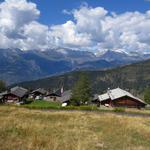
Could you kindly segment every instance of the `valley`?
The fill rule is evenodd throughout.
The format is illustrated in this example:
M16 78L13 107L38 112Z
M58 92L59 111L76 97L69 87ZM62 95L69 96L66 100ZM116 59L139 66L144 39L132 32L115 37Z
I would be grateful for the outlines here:
M150 86L150 60L146 60L146 61L133 64L121 67L100 71L75 71L67 73L60 75L49 77L37 80L27 82L23 82L16 85L22 86L26 88L32 89L41 88L50 89L59 88L63 86L65 90L72 89L73 86L79 78L80 74L80 73L85 72L89 78L92 91L92 93L100 93L105 92L106 89L119 87L127 90L136 95L143 93L144 89Z
M46 77L54 75L59 75L64 73L67 72L78 70L104 70L117 67L122 66L144 60L150 58L150 56L148 55L141 55L135 54L133 55L127 54L123 52L119 52L111 51L109 50L104 53L98 54L97 55L91 52L71 50L72 49L57 48L59 49L51 49L42 51L38 50L23 51L19 49L0 49L0 79L4 80L8 85L24 81L36 80L37 79Z

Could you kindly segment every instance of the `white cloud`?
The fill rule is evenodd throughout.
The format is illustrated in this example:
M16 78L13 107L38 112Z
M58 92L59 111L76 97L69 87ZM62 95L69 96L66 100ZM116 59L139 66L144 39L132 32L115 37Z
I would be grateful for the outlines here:
M74 23L73 21L69 21L62 25L53 26L51 32L56 34L51 34L57 39L56 41L57 45L61 45L65 46L76 47L83 49L91 50L95 51L96 50L101 50L99 51L111 49L112 50L120 50L120 49L128 52L133 51L142 52L146 51L150 51L150 11L144 12L146 13L134 12L126 12L122 14L117 15L116 13L112 12L113 13L108 13L108 11L101 7L92 8L87 6L88 5L83 5L85 6L82 6L78 9L73 10L71 13L73 14L74 18ZM83 37L81 38L78 37Z
M28 50L29 49L43 49L48 48L48 34L49 30L48 27L37 22L32 22L29 24L24 26L23 31L23 35L25 38L24 40L23 38L23 43L24 47L23 48Z
M52 36L54 40L58 47L59 46L64 46L78 48L84 46L88 46L92 43L91 42L89 35L86 33L84 33L80 32L82 33L77 32L77 29L76 24L71 21L66 22L65 24L52 26L51 29L51 36Z
M80 8L70 11L64 10L63 13L73 16L74 20L69 20L62 24L58 25L54 25L49 27L38 22L37 19L41 12L37 9L36 4L29 2L26 0L6 0L0 4L0 48L18 48L26 50L35 49L41 49L41 50L53 47L65 47L69 48L87 50L94 51L98 51L110 49L115 50L119 50L121 49L128 52L131 51L135 51L142 52L150 50L150 10L144 13L136 12L126 12L122 14L117 14L114 12L109 12L101 7L92 8L87 5L83 4Z
M82 7L78 10L74 10L73 14L75 19L77 23L76 24L78 32L84 32L90 34L92 37L93 42L95 39L97 43L97 41L102 41L105 33L103 32L103 28L102 23L106 16L107 12L104 8L100 7L93 8L82 6L84 7Z
M7 35L7 37L14 38L19 36L20 29L25 25L38 18L38 17L40 13L36 8L36 5L33 3L28 2L25 0L6 0L6 1L0 4L0 32Z
M12 40L10 40L4 35L0 33L0 48L7 48L5 49L10 48L11 44L12 44L11 41Z

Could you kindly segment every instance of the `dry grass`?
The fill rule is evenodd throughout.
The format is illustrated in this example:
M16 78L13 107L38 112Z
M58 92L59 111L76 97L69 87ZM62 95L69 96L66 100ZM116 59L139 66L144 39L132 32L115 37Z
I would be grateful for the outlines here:
M138 109L132 108L134 109L130 108L129 109L127 108L126 107L126 112L130 113L139 114L143 114L150 115L150 110L148 108L147 110L145 109L140 110Z
M150 118L118 116L114 114L97 113L87 112L67 112L63 111L49 112L44 112L37 110L30 110L22 108L16 108L5 106L0 106L0 149L3 150L102 150L150 150Z

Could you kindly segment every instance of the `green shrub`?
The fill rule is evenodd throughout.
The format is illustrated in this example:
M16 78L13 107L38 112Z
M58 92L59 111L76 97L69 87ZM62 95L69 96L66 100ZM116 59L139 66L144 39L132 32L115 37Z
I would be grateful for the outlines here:
M146 103L150 104L150 87L148 88L144 91L144 99Z
M78 107L77 106L69 105L70 106L63 107L60 109L65 110L77 110Z
M80 106L79 109L82 110L91 110L89 111L93 110L97 110L97 107L96 106L84 105L82 106Z
M121 107L116 107L116 109L115 107L113 111L116 112L125 112L125 108Z
M51 102L40 100L35 100L37 101L33 101L33 102L29 104L23 105L23 107L33 109L60 109L61 105L59 103L55 102Z

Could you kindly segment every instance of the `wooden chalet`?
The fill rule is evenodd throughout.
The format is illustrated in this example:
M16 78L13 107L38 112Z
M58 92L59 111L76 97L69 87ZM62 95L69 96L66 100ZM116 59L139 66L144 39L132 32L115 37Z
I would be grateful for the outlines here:
M62 96L55 93L50 93L46 95L45 99L49 101L56 101Z
M30 97L31 98L39 100L37 99L43 99L47 92L47 91L41 88L37 89L31 92Z
M64 90L62 94L61 89L60 89L56 91L48 94L46 95L45 100L54 102L58 102L62 104L64 103L69 104L72 92L71 94L71 90L65 91Z
M51 101L58 101L58 99L62 96L61 89L58 89L58 90L51 92L48 93L45 97L46 100Z
M6 102L10 103L19 102L28 97L28 90L24 88L20 87L16 86L18 87L11 88L9 92L7 92L4 94L3 95L3 102L8 103Z
M91 100L90 105L96 105L98 108L100 106L100 102L98 96L100 95L96 94L93 96L92 102Z
M0 103L3 103L4 102L4 98L3 100L4 95L8 93L7 91L0 93Z
M71 97L72 93L71 90L67 90L69 91L64 91L61 96L58 100L59 102L63 104L64 103L69 104L70 102Z
M141 108L146 106L146 103L142 100L134 96L130 93L126 91L119 88L117 88L115 89L106 91L108 92L104 94L98 96L98 100L101 106L102 105L114 107L122 107L137 108Z

